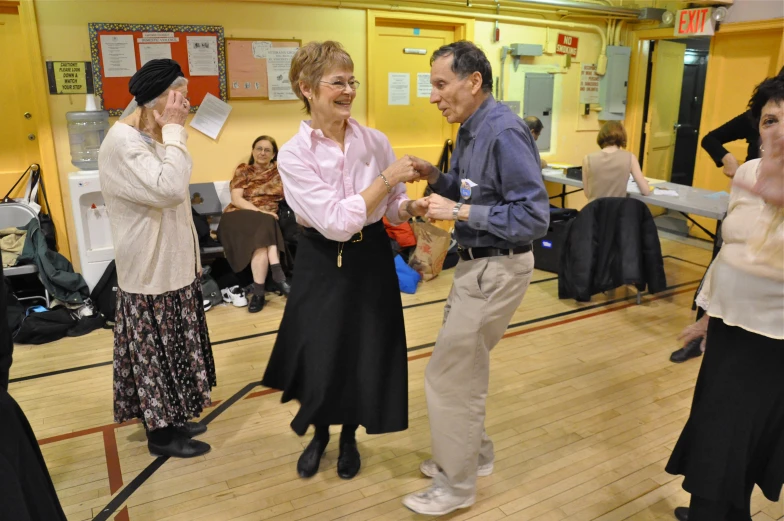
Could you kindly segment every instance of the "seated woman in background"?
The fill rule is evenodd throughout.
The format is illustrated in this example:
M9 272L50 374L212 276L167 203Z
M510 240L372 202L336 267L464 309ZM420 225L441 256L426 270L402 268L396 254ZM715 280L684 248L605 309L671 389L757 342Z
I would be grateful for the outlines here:
M627 186L630 172L642 195L650 195L651 191L642 173L640 165L635 155L623 149L627 142L627 136L623 125L616 121L608 121L602 127L596 140L602 150L589 154L583 160L582 171L584 190L589 202L602 197L625 197L627 193Z
M284 198L283 187L276 165L278 146L271 136L260 136L254 142L248 163L239 165L230 184L231 202L225 209L218 228L218 238L223 246L227 260L235 273L241 272L250 264L253 277L252 292L248 308L251 313L261 311L265 302L265 282L269 266L278 292L288 296L290 287L280 264L280 255L284 248L284 241L277 219L278 203Z

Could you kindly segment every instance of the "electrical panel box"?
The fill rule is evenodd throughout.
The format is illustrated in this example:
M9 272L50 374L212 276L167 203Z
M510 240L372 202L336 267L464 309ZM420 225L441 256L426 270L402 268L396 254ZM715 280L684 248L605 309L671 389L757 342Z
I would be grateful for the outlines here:
M607 46L607 67L606 74L599 79L599 94L602 111L599 115L599 120L621 120L625 119L631 48L620 46Z
M538 44L533 44L515 43L510 45L510 52L512 56L541 56L543 53L543 46Z
M537 146L540 151L549 151L551 146L552 114L554 86L554 79L553 75L545 73L526 73L525 78L525 85L523 105L523 117L534 116L538 118L542 123L544 127L537 141Z

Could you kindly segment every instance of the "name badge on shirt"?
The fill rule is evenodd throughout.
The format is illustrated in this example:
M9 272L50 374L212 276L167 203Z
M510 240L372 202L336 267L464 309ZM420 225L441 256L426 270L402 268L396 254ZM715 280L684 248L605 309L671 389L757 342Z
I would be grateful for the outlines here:
M461 180L460 194L462 198L466 200L470 199L472 192L473 187L477 186L477 184L468 179Z

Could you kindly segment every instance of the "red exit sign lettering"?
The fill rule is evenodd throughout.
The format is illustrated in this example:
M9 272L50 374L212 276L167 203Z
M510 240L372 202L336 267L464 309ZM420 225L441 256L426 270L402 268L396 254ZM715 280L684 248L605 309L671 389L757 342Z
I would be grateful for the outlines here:
M573 57L577 57L578 45L578 37L575 37L563 34L558 34L558 41L556 47L556 54L569 55Z
M711 18L712 8L696 8L694 9L687 9L678 11L675 20L675 36L714 35L714 26Z

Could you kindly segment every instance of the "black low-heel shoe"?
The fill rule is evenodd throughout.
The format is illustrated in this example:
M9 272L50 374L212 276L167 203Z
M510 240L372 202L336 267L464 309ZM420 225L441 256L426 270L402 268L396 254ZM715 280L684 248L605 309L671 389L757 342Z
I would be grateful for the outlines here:
M701 346L702 338L698 338L689 342L687 345L671 354L670 361L674 363L681 363L693 358L701 356L702 354Z
M680 521L688 521L689 515L689 508L685 507L677 507L674 511L674 515L677 520Z
M341 443L337 467L337 473L340 478L348 480L354 478L359 472L361 465L361 458L355 441Z
M261 311L264 307L265 303L265 299L264 295L251 294L250 301L248 307L248 313L256 313Z
M303 452L298 461L297 466L298 475L303 478L309 478L315 475L319 468L321 459L323 455L327 445L326 443L314 438Z
M290 295L291 289L290 283L286 279L281 282L275 282L275 288L273 289L278 295L287 297Z
M179 458L188 458L197 457L207 453L212 449L209 444L199 441L190 439L182 435L178 435L173 437L169 443L165 444L158 444L148 440L148 449L151 455L156 456L167 456Z
M195 422L187 422L182 426L175 427L176 431L185 436L189 438L193 438L200 435L205 433L207 430L207 425Z

